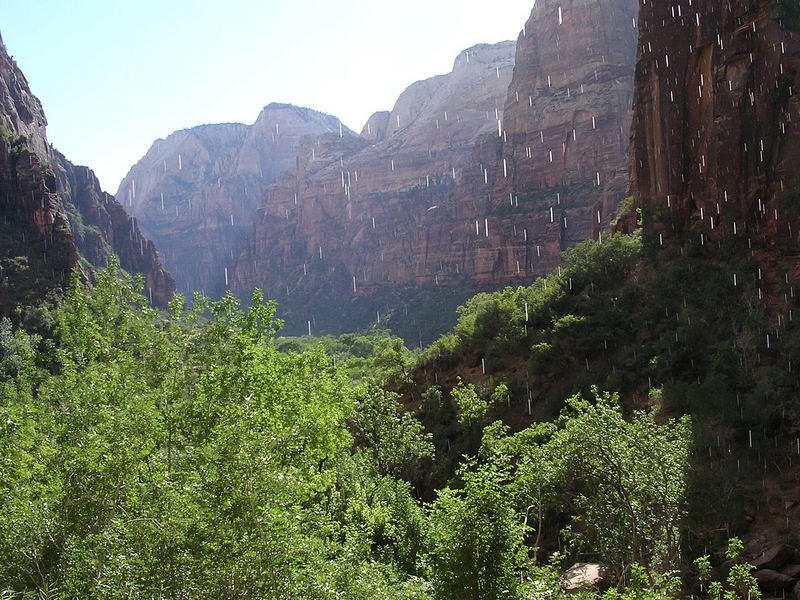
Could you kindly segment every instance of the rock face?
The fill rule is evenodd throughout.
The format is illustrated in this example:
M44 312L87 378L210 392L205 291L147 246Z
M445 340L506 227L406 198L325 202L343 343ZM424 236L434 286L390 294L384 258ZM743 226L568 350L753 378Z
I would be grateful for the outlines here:
M154 243L145 237L140 230L135 219L131 217L114 197L103 191L93 171L87 167L75 166L59 152L53 150L53 169L56 176L56 187L67 212L74 242L80 255L94 267L99 268L106 267L112 253L120 258L120 267L131 273L139 273L144 276L146 292L153 304L165 306L175 293L175 284L171 275L162 266Z
M778 593L792 590L797 583L797 576L800 572L800 568L796 565L786 565L796 558L797 554L795 547L784 544L780 544L767 549L747 562L755 568L752 574L758 583L761 589L767 592Z
M800 154L798 76L800 65L800 4L793 0L705 1L679 4L649 1L641 7L630 167L633 208L621 225L630 231L638 220L644 224L645 242L651 249L662 245L718 264L731 265L730 289L745 287L755 307L770 319L757 350L774 352L774 340L784 337L782 329L790 322L800 270L798 233L800 229ZM770 509L744 513L754 529L782 531L784 517L796 499L796 491L773 493L765 491L756 501ZM774 592L789 590L793 578L776 570L792 558L793 549L779 545L756 559L756 577L764 588ZM768 504L774 499L785 504L777 511ZM760 353L742 349L743 356ZM752 266L740 266L749 258Z
M790 564L781 569L781 573L790 577L797 579L800 575L800 565L794 564Z
M0 212L2 219L0 226L0 317L10 315L19 304L32 304L44 298L48 292L63 285L70 271L79 264L79 258L71 236L68 218L61 199L56 192L55 176L47 163L48 148L44 134L46 122L40 102L30 91L27 81L0 40L0 177Z
M774 592L791 591L797 583L797 579L769 569L758 570L753 572L753 576L759 584L759 587L766 591L776 593Z
M181 292L201 291L217 297L226 289L226 270L233 274L233 265L263 200L264 191L278 174L294 168L301 138L307 136L340 131L340 122L333 117L307 109L281 104L270 104L261 113L253 125L233 124L206 125L176 132L165 139L156 141L145 156L133 167L120 185L117 195L136 218L143 230L158 246L165 265L174 275Z
M0 37L0 108L0 125L18 137L24 137L32 150L40 156L47 156L49 151L45 131L47 123L40 101L31 92L27 81L24 75L8 52Z
M614 218L627 189L627 159L638 32L636 26L639 4L636 0L570 0L538 0L519 40L514 75L509 91L504 120L505 138L495 170L490 219L496 222L484 251L495 248L492 263L507 278L519 272L541 275L557 267L561 251L587 239L598 239Z
M386 293L402 294L402 290L445 283L438 278L450 273L460 283L469 284L465 240L450 236L450 216L440 217L439 207L455 192L471 165L476 141L482 134L498 137L498 126L512 73L515 44L507 43L476 46L460 54L451 73L415 83L400 96L391 112L374 114L364 128L363 137L328 135L309 141L301 148L297 170L284 176L268 190L262 214L237 265L233 287L243 295L254 287L261 287L297 316L297 323L316 322L321 328L358 326L357 304L364 299L361 325L393 305L384 301ZM471 205L462 209L469 214Z
M800 64L800 7L788 0L751 0L745 3L713 0L676 8L667 3L649 2L642 6L631 154L631 189L635 206L649 217L648 223L667 243L687 237L710 250L723 241L739 241L751 247L757 256L769 254L773 269L766 265L765 292L778 291L781 268L796 279L800 274L797 261L800 206L800 171L796 168L800 158L798 71Z
M782 569L788 563L795 559L796 555L796 550L791 546L785 544L781 544L768 549L750 561L749 562L757 569L767 569L776 571Z
M358 140L326 138L304 147L295 172L280 179L267 193L264 211L238 261L233 286L241 295L259 285L284 306L290 331L301 332L309 320L330 331L359 325L358 319L345 322L346 312L360 305L365 315L390 314L392 328L399 331L403 303L429 289L433 297L448 287L456 304L476 292L528 280L557 266L560 250L597 235L615 216L627 187L627 153L636 48L637 0L538 0L518 42L477 46L459 54L452 73L413 84L398 100L393 111L373 114ZM418 322L432 322L432 315L452 308L441 304L417 314Z
M11 314L17 306L36 303L65 285L70 271L80 265L87 276L91 276L93 268L105 266L112 252L119 255L122 267L129 271L144 274L153 302L164 305L174 293L174 284L169 274L162 269L152 243L143 238L136 225L112 197L102 192L94 174L87 167L76 167L48 144L45 131L46 121L40 102L31 92L24 76L0 41L0 183L0 205L2 216L0 227L0 316Z
M589 591L597 592L604 591L608 588L610 572L608 568L602 565L594 563L577 563L564 573L561 579L561 585L563 590L568 593L577 593Z
M0 318L12 315L17 306L35 304L42 300L52 291L63 287L67 282L70 271L79 265L79 257L71 234L69 221L63 202L56 191L56 181L53 172L37 153L30 148L23 137L15 137L6 130L0 138L0 266Z

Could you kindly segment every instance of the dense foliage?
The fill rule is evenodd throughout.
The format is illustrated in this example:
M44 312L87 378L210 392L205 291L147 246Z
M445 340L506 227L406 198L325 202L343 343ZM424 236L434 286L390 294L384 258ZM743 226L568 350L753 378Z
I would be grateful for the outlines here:
M756 307L743 311L741 297L715 298L728 272L686 257L653 276L642 271L642 240L619 236L603 244L585 244L569 252L564 270L527 287L476 296L463 307L457 327L418 359L386 331L324 339L279 338L274 305L255 292L246 312L231 295L214 304L198 294L190 305L178 296L165 314L152 309L139 291L142 282L119 273L115 262L88 289L75 275L63 304L53 312L48 340L2 320L0 331L0 592L9 598L250 598L492 600L560 597L564 560L598 560L612 568L614 585L607 598L678 598L682 587L702 584L712 597L743 598L757 589L746 565L736 566L725 579L714 574L709 557L700 557L690 578L692 553L687 527L698 493L697 455L705 447L713 417L745 409L709 407L692 399L712 388L728 403L731 394L764 393L746 362L731 364L730 340L750 349L765 319ZM539 419L511 427L497 419L519 409L523 387L515 377L493 378L516 361L524 367ZM458 377L419 389L420 373L457 368L465 360L488 366L486 377L472 381ZM730 317L733 335L719 340L689 323L710 320L704 302ZM410 413L379 381L403 392L419 414ZM765 367L775 386L791 384ZM794 352L790 336L783 337L785 352ZM685 302L689 286L696 298Z
M0 330L1 362L0 581L8 589L36 591L53 598L208 597L246 598L421 597L424 586L413 579L422 511L410 494L410 486L391 474L414 469L414 462L431 454L430 444L387 393L369 386L352 386L343 371L334 369L322 350L296 354L278 352L271 340L279 325L273 320L274 306L255 294L249 312L242 312L232 296L210 305L199 296L189 310L176 298L166 318L148 307L130 277L118 278L114 265L102 273L94 289L86 289L76 277L58 314L54 341L37 352L38 340L4 322ZM356 450L353 435L365 438Z
M722 548L730 534L744 534L754 511L763 506L764 489L785 497L796 496L793 466L797 462L800 413L794 400L800 391L796 370L800 360L800 333L796 318L798 295L788 269L748 238L729 236L704 245L699 232L686 235L684 245L661 245L658 235L647 232L584 243L565 253L562 268L529 286L475 296L461 308L458 325L425 351L415 375L418 386L413 393L423 400L433 394L445 399L436 405L422 401L421 419L433 434L439 457L434 488L458 468L454 456L476 453L481 438L455 425L462 388L472 385L486 410L483 426L499 418L517 428L532 420L554 419L566 399L577 393L587 397L593 385L618 394L626 411L659 406L664 416L692 415L692 467L688 492L691 536L685 542L684 554L700 554L708 547ZM789 510L759 515L759 526L766 537L792 544L800 541L790 526ZM508 402L492 402L492 397L502 385L508 392ZM553 545L557 528L553 527L548 538Z
M415 363L419 352L410 350L401 338L392 335L389 330L375 329L358 333L348 333L335 337L331 336L315 337L277 337L275 343L279 350L286 352L303 352L312 350L321 345L332 360L334 364L344 368L353 380L369 380L402 388L410 382L410 372Z

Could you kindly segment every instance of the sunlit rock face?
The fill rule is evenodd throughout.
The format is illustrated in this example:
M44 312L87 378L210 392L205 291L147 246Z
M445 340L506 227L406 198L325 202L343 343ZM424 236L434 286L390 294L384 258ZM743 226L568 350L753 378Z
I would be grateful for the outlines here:
M261 246L249 254L253 262L242 260L237 271L237 286L242 289L273 281L259 277L274 277L279 269L291 287L292 273L318 255L320 246L330 265L339 263L367 289L383 283L410 284L429 275L415 254L424 233L419 226L427 219L428 211L456 186L470 160L476 138L482 134L496 130L512 71L514 44L507 43L475 47L459 55L452 73L412 84L399 98L391 113L377 113L368 121L362 138L329 136L310 141L302 148L297 171L287 175L269 190L264 207L264 216L253 239ZM291 240L302 241L303 253L287 244Z
M122 267L130 272L143 274L148 292L154 303L165 305L174 292L174 284L170 276L161 266L153 244L142 236L135 223L112 197L102 191L93 172L85 167L76 167L49 145L46 136L46 119L39 100L33 95L23 74L0 41L0 123L3 127L0 145L0 278L9 278L8 285L0 285L0 315L12 313L17 305L35 303L54 291L65 288L70 270L80 266L86 276L91 276L94 269L106 266L112 253L119 256Z
M48 156L49 148L46 137L46 129L47 121L41 104L37 97L31 92L26 78L11 56L0 38L0 110L0 125L16 136L24 137L27 141L27 145L39 156Z
M516 66L507 101L504 120L505 137L494 172L488 241L483 241L486 251L495 247L494 272L510 279L519 273L544 274L557 266L561 251L587 239L598 239L616 216L618 206L625 196L627 184L627 164L637 38L638 0L538 0L518 42Z
M686 237L711 254L726 240L743 239L755 253L770 253L772 268L766 268L762 285L769 296L781 296L780 286L786 284L785 271L796 279L800 274L797 262L800 205L798 201L800 152L798 83L797 76L800 53L800 5L793 1L749 0L743 3L712 0L691 5L649 2L641 8L631 159L631 191L637 207L650 217L646 223L659 233L662 244Z
M121 183L117 194L125 206L137 219L144 232L156 242L165 265L174 275L181 292L201 291L213 296L220 296L226 288L226 278L232 277L235 260L262 204L264 191L278 174L295 167L301 139L305 136L340 131L340 122L333 117L307 109L283 104L271 104L265 107L254 124L250 126L235 123L206 125L180 131L154 143L147 153L130 171Z
M79 265L79 257L71 234L69 220L62 199L57 192L56 180L49 164L50 148L46 138L45 128L47 122L39 100L33 95L23 74L0 41L0 181L0 317L12 315L18 305L35 303L44 299L48 293L65 285L71 270Z
M392 111L374 114L365 126L360 137L329 135L307 140L298 156L298 169L280 178L268 191L260 217L239 260L233 285L241 295L256 286L262 287L302 323L312 320L322 328L359 324L354 312L364 309L362 318L376 320L379 311L385 315L399 308L398 298L420 286L446 284L438 278L451 270L463 287L470 287L465 241L451 236L447 229L452 226L450 213L440 210L461 184L474 159L475 142L483 135L496 136L513 70L515 46L513 42L473 47L459 54L451 73L412 84L398 99ZM337 307L350 307L350 313L327 313L332 299ZM393 299L384 301L389 292Z
M267 191L264 211L238 261L233 286L242 295L255 286L263 287L285 307L289 325L299 332L311 321L323 330L334 330L382 315L392 315L386 322L398 331L408 326L420 332L450 305L420 307L405 319L408 303L424 289L433 297L450 287L452 301L478 292L528 280L557 266L560 251L585 239L598 236L614 217L627 187L627 155L636 50L637 0L555 2L539 0L517 42L478 46L459 54L452 73L414 84L398 99L393 111L373 114L358 139L330 136L307 142L298 160L298 170L283 177Z

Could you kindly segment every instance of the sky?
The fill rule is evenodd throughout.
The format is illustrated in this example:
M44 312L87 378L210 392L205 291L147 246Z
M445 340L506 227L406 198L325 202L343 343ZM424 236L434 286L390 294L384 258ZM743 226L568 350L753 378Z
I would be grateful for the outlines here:
M391 109L400 93L413 82L450 71L457 53L473 45L516 39L532 9L533 0L123 0L0 0L0 35L42 103L48 120L48 139L75 164L91 166L106 191L116 193L119 182L155 141L179 129L207 123L234 122L253 123L263 106L275 101L296 104L338 116L349 128L359 131L373 111Z

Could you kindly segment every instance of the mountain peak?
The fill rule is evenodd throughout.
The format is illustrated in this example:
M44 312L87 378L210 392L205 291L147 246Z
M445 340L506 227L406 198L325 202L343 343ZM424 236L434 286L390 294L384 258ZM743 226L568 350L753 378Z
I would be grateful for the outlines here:
M499 42L494 44L484 43L474 45L460 52L455 59L452 71L454 72L462 68L491 65L491 64L499 61L503 62L509 53L513 58L516 47L516 42L511 40Z

